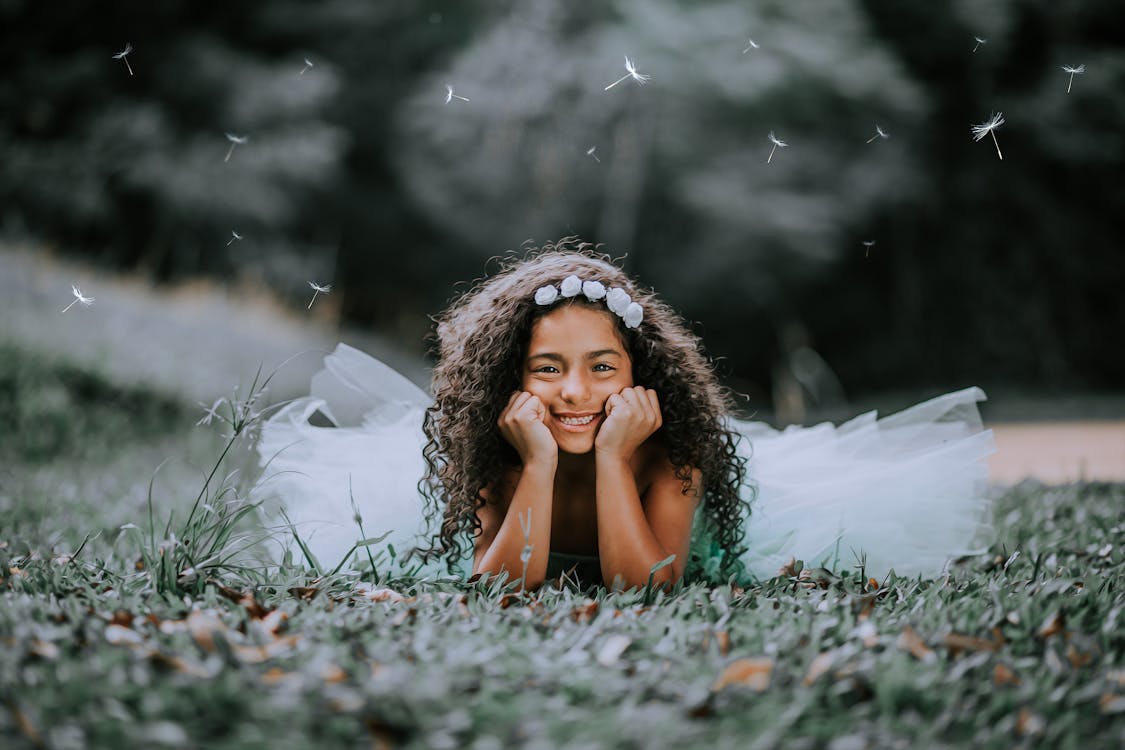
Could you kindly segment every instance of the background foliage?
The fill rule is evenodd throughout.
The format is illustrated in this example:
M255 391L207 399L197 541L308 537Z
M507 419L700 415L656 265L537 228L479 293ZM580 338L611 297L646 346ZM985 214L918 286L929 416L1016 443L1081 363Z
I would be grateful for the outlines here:
M1125 321L1121 252L1125 11L1120 3L1031 0L943 3L850 0L741 3L625 0L586 7L560 1L375 4L352 0L312 4L275 0L206 9L187 2L99 4L0 2L0 205L3 236L31 240L166 281L202 274L257 281L297 304L311 280L332 281L344 319L386 332L416 350L457 281L481 276L492 256L574 232L601 243L693 320L730 381L760 403L794 379L810 402L899 385L932 388L999 381L1041 388L1102 389L1125 383L1125 353L1104 343ZM996 133L1005 159L968 129L1000 111L1007 121ZM624 54L653 80L603 88L623 73ZM249 137L226 162L227 132ZM788 144L767 163L770 130ZM1061 64L1087 66L1070 89ZM129 40L132 74L113 56ZM471 100L445 102L445 84ZM866 143L879 123L891 136Z

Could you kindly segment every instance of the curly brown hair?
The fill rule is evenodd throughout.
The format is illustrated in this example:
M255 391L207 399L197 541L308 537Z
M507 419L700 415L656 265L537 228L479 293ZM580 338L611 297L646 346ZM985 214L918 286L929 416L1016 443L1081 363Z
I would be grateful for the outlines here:
M644 309L644 320L638 328L626 328L618 316L612 316L632 359L634 382L657 391L663 415L662 435L677 476L689 489L693 468L700 469L703 479L703 511L706 529L693 529L693 539L709 542L710 571L720 579L744 573L740 561L744 525L751 507L740 491L746 491L745 461L737 450L738 435L727 427L726 418L734 406L731 391L720 384L697 336L690 331L681 317L650 290L639 287L594 245L567 237L504 263L497 274L476 283L436 318L436 361L432 381L433 405L426 410L423 427L428 441L424 451L428 471L420 483L429 520L441 518L440 529L432 535L431 546L412 551L426 561L445 556L450 573L464 559L481 524L476 512L485 504L481 492L498 480L507 468L519 464L519 456L500 433L496 423L512 392L521 388L521 373L534 322L556 307L534 304L535 290L573 275L623 289ZM702 577L705 562L693 544L693 559L688 561L687 577ZM591 303L581 295L562 301L605 308L604 302Z

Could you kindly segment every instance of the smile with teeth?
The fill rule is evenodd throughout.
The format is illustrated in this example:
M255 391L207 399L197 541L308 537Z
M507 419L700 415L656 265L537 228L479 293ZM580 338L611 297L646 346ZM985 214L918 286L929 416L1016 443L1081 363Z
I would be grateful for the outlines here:
M586 425L593 421L597 415L589 415L582 417L567 417L561 416L557 418L562 424L570 426L581 426Z

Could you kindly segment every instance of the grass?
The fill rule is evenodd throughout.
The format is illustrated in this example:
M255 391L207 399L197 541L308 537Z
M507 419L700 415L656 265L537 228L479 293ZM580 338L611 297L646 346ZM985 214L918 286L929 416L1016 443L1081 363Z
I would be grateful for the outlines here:
M111 384L9 351L0 359L1 417L29 413L53 425L50 440L23 428L0 437L5 466L0 492L0 747L29 747L508 747L899 747L1119 747L1125 740L1125 589L1125 485L1018 486L996 497L999 536L987 555L960 561L939 580L869 579L860 570L812 571L799 567L753 588L684 586L670 593L555 589L524 595L507 581L423 581L387 573L381 551L355 567L383 572L364 584L351 569L317 570L300 558L263 568L245 546L260 535L238 469L257 416L253 402L221 404L222 428L190 427L198 415L153 393L117 391ZM162 452L202 464L196 469L169 464L149 483Z

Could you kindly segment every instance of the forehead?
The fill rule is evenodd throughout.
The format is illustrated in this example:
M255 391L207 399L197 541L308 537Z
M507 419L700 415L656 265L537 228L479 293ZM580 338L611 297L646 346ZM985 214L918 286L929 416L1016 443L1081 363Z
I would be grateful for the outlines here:
M609 349L615 349L626 355L627 350L610 312L577 305L564 305L539 318L532 326L529 349L529 357L542 352L584 354L588 352Z

